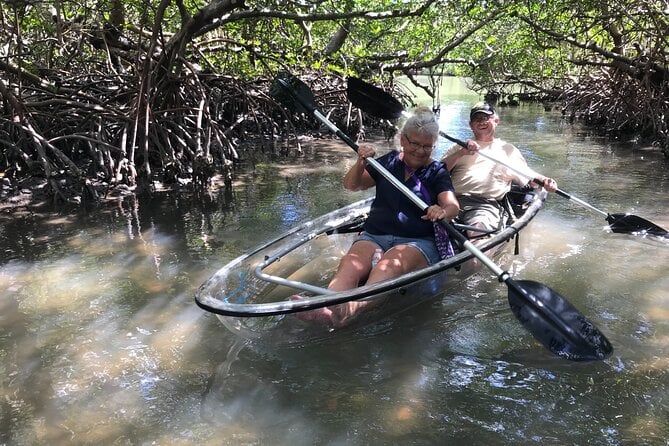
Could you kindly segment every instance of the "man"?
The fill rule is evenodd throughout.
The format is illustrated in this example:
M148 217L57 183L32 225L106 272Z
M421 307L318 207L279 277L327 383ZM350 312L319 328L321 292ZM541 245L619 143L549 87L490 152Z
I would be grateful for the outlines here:
M515 146L495 137L495 130L501 120L490 104L479 102L470 111L470 126L475 138L467 141L467 149L455 144L448 150L442 161L447 165L460 206L459 220L464 224L489 229L496 229L500 227L504 209L499 202L510 189L512 181L522 186L535 178L543 181L545 189L552 193L557 189L557 183L552 179L541 175L529 169L523 156ZM522 176L505 166L478 154L483 153L503 162L522 172L527 172L532 178ZM468 231L470 237L481 236L477 231Z

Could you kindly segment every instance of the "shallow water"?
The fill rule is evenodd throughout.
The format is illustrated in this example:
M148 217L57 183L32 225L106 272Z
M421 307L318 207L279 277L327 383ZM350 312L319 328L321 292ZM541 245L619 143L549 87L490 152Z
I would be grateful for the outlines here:
M305 155L240 171L233 193L200 200L174 194L151 203L121 199L89 215L28 214L2 215L0 242L0 444L334 444L520 444L665 445L669 436L669 242L606 232L602 216L554 195L520 240L521 254L503 261L516 278L536 280L560 292L600 328L616 348L612 356L603 362L575 363L552 356L521 327L509 309L504 286L485 270L441 298L384 321L290 345L278 345L270 339L243 341L225 329L215 316L201 311L192 300L197 287L226 262L298 223L368 196L342 191L341 177L355 157L345 145L327 140L305 144ZM534 169L558 180L560 188L608 212L631 212L669 229L669 168L660 154L630 141L612 143L562 121L559 114L536 106L501 109L499 136L517 143ZM478 98L452 84L443 88L442 129L456 137L467 138L467 107ZM450 144L443 140L436 152L440 156Z

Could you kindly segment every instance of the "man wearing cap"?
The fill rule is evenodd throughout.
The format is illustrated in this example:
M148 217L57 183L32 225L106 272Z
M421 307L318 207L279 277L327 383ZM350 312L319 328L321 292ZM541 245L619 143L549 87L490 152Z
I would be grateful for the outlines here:
M499 117L491 105L480 101L470 111L470 126L475 138L467 141L467 149L455 144L449 149L442 160L447 165L460 206L459 220L464 224L489 229L498 229L501 224L503 209L499 202L510 189L512 181L522 186L528 183L528 178L519 175L512 170L483 156L479 156L478 152L485 153L521 171L531 173L533 177L543 181L547 191L554 192L557 188L557 183L552 179L541 175L529 169L525 160L521 153L515 146L495 137L495 130L500 121ZM482 235L469 230L470 238Z

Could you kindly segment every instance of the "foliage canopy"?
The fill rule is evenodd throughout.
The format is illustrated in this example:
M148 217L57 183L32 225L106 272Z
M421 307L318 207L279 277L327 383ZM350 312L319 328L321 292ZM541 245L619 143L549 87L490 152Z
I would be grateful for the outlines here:
M4 72L0 84L3 107L0 123L0 171L13 183L27 176L44 176L57 199L61 193L56 178L65 174L85 191L92 180L149 190L157 175L166 182L187 178L204 187L217 169L230 181L238 151L245 140L274 153L282 150L278 141L285 137L287 116L267 94L267 83L279 69L311 77L322 102L333 109L343 128L362 127L362 121L347 111L340 79L348 75L362 76L392 89L396 75L404 75L433 95L435 82L419 85L415 73L460 75L470 77L473 88L500 100L532 99L559 103L572 119L582 118L614 132L634 132L651 139L669 155L669 75L667 71L669 5L653 0L545 1L541 0L509 1L427 0L420 1L232 0L83 0L76 2L24 0L0 2L0 69Z

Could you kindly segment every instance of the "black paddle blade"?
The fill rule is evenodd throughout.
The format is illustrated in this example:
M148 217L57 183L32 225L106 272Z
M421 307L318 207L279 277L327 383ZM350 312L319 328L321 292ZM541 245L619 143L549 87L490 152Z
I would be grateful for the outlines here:
M605 218L609 224L612 231L616 233L646 234L661 237L669 238L669 232L661 227L645 219L635 215L629 214L610 214Z
M347 80L347 95L350 102L361 110L373 116L383 119L395 119L399 118L404 110L402 104L391 95L380 88L365 82L358 78L350 76Z
M269 95L290 110L297 113L312 113L316 108L314 97L311 89L298 78L287 72L279 72L270 86Z
M603 360L612 353L613 348L607 338L600 332L598 328L557 292L537 282L525 280L514 281L510 279L506 281L509 286L508 300L513 312L521 323L534 337L540 341L553 353L570 360L581 361Z

